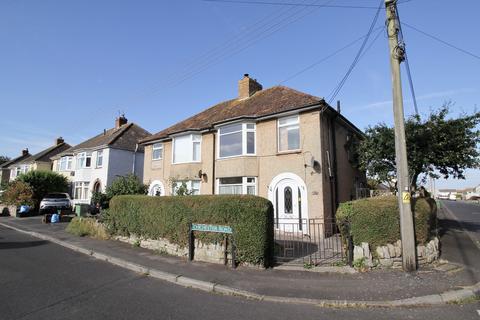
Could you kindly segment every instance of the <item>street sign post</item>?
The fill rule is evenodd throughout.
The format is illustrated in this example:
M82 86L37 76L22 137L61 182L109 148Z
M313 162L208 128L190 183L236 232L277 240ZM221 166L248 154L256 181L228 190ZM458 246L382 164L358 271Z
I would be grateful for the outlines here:
M227 265L228 261L228 253L227 249L228 245L228 238L230 234L231 240L231 246L232 250L231 255L231 264L232 268L236 268L236 262L235 264L236 256L236 248L233 235L233 229L229 226L219 225L203 224L191 223L189 227L189 261L192 261L194 257L194 231L199 232L207 232L220 233L225 234L224 245L225 250L224 253L224 264Z

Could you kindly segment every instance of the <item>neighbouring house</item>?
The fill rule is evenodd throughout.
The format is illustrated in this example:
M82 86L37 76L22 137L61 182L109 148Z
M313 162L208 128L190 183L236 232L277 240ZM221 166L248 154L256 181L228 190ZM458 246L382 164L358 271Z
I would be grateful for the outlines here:
M238 84L238 97L215 105L191 117L140 141L145 147L144 182L149 185L149 195L173 195L182 183L194 194L249 194L261 196L270 200L274 206L276 223L299 222L301 231L307 220L316 218L320 221L331 221L339 203L355 198L357 188L366 187L365 174L357 169L354 147L364 134L338 111L327 104L323 99L282 86L265 89L254 79L245 74Z
M9 166L10 170L10 181L13 181L20 174L35 170L52 171L52 167L53 163L50 158L66 150L72 146L66 143L62 137L58 137L55 141L54 145L38 153L25 158Z
M71 193L74 203L90 203L92 192L105 192L105 188L111 184L113 180L119 176L124 176L131 173L142 179L143 175L144 154L144 150L143 146L138 145L138 141L147 137L150 133L134 123L129 123L125 116L121 116L115 119L115 127L105 130L96 136L68 149L52 158L53 162L53 170L60 173L68 178L71 184Z
M21 155L4 163L0 166L1 171L0 172L1 175L0 180L1 184L3 184L7 183L11 180L11 176L13 175L17 176L17 175L22 173L22 170L25 170L25 168L19 167L19 171L17 173L17 167L15 167L16 164L21 161L31 156L27 148L23 149ZM15 168L15 173L11 172L11 168Z

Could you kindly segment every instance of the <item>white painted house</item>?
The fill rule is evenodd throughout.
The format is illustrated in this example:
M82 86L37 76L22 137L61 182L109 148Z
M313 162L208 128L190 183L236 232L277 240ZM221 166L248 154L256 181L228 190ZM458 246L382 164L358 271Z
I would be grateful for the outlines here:
M53 170L62 174L68 178L71 183L71 194L75 203L90 203L92 192L96 191L105 192L106 187L110 185L115 178L132 173L142 180L143 178L144 148L138 145L138 141L150 135L150 133L134 123L129 123L125 117L121 116L115 120L115 127L104 131L98 135L79 144L53 157Z

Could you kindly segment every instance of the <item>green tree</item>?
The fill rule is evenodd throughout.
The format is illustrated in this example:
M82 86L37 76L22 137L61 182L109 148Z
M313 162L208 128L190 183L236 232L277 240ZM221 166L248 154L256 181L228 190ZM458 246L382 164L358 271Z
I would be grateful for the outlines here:
M33 189L28 183L18 180L10 182L2 195L2 201L7 204L16 206L25 205L30 205L28 206L34 205L33 195L34 195Z
M147 192L148 186L144 185L134 174L129 174L125 176L119 176L113 181L111 185L106 188L106 193L107 199L111 199L113 196L120 195L146 194Z
M32 187L33 191L33 198L37 205L41 201L46 194L54 192L68 192L68 188L69 186L67 178L64 176L55 172L47 171L33 170L19 176L17 180L27 183Z
M447 118L449 111L449 104L446 104L436 111L432 111L424 121L418 116L411 116L405 123L407 146L407 155L412 188L416 189L418 181L424 182L428 176L436 178L442 177L447 178L451 177L465 180L464 171L469 168L478 168L480 164L478 145L480 141L480 133L476 126L480 123L480 112L476 112L471 115L464 114L457 118ZM396 172L395 155L394 128L382 123L375 126L366 128L365 138L360 144L358 150L361 169L366 170L369 177L381 182L387 182L393 190Z

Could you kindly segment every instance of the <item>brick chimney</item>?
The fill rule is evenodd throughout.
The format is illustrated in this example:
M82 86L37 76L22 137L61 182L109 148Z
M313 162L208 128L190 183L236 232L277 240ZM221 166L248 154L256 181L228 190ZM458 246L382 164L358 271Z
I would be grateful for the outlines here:
M124 114L122 114L122 115L116 118L115 121L115 128L117 129L121 127L123 125L127 124L128 121Z
M64 139L62 137L58 137L55 141L55 145L59 145L63 143L64 143Z
M29 152L28 148L26 148L22 150L22 156L25 156L29 154Z
M253 79L249 77L249 74L244 74L244 76L238 83L238 88L239 94L238 99L245 99L250 97L256 92L262 90L262 85L255 80L257 79Z

